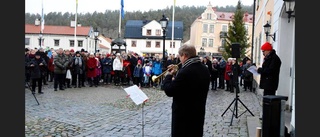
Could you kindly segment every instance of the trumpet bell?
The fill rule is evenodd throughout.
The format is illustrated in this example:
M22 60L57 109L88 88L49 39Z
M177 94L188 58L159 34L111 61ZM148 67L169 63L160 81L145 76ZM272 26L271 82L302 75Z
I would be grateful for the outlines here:
M158 80L158 76L152 76L152 80L153 82L157 82Z

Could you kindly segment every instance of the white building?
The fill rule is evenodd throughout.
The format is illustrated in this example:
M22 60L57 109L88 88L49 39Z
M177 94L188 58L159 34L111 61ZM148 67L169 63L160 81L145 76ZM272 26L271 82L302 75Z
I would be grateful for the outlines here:
M294 9L289 23L288 15L286 12L286 6L284 0L255 0L256 4L255 11L256 13L255 18L255 22L254 29L255 27L254 38L254 45L253 52L254 62L258 65L256 66L261 66L263 62L263 56L260 49L261 45L267 41L271 42L274 50L275 49L282 62L280 70L280 74L278 90L277 89L276 95L287 96L288 100L286 101L287 109L289 109L291 113L291 118L290 125L286 125L293 135L294 134L295 128L295 19L294 15L296 10ZM270 36L266 36L266 34L263 27L267 22L271 25ZM260 76L254 78L259 83ZM262 94L263 90L258 89L258 93Z
M150 21L142 20L128 20L126 23L125 27L125 31L124 38L127 45L127 51L132 51L141 55L144 54L151 54L149 55L159 54L161 58L163 51L163 32L161 26L159 22L155 20ZM168 54L173 54L177 55L179 47L182 45L183 35L183 23L180 21L174 21L174 36L172 40L172 21L169 21L166 31L165 44L165 50L166 50Z
M36 19L35 24L25 24L25 47L28 48L39 48L40 46L40 38L41 36L42 41L41 42L41 47L44 48L51 48L56 49L60 48L67 49L72 49L75 51L79 51L83 49L89 52L94 52L95 48L95 42L94 31L92 27L90 26L82 26L78 24L76 30L76 38L75 35L75 28L74 21L71 21L70 26L44 25L44 29L42 34L40 35L40 28L41 30L40 21ZM105 52L110 52L110 40L105 40L104 36L100 35L98 38L97 43L97 50L100 49L104 51ZM77 45L75 45L75 38L77 42Z

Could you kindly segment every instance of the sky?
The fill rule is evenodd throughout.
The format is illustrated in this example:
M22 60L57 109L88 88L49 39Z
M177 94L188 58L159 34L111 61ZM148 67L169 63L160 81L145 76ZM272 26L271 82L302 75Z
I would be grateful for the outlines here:
M43 10L44 14L52 12L60 12L64 13L67 12L76 13L76 0L25 0L25 13L37 14L37 13L41 15L42 9L42 3L43 5ZM121 0L78 0L78 13L92 13L96 11L104 13L106 9L107 10L119 10L121 7ZM175 0L124 0L124 11L145 11L163 9L172 6ZM238 0L176 0L176 6L184 6L182 5L189 6L207 6L210 1L212 6L223 6L232 5L236 7ZM253 4L253 0L241 0L242 4L249 6Z

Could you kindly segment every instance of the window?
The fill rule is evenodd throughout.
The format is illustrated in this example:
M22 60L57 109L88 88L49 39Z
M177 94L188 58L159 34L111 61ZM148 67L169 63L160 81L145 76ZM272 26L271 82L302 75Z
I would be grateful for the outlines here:
M209 39L209 47L213 47L213 39Z
M55 39L54 42L54 46L59 46L59 40Z
M173 42L173 46L171 41L170 43L170 48L175 48L175 42Z
M159 36L161 35L161 30L159 29L156 30L156 35Z
M146 35L151 35L151 29L148 29Z
M208 28L208 24L203 24L203 33L207 33Z
M160 48L160 42L158 40L156 43L156 47L155 45L156 48Z
M30 45L30 38L25 38L25 45Z
M206 47L207 45L207 38L202 38L202 47Z
M212 18L211 13L207 13L207 19L210 20L211 20L211 16Z
M84 41L80 40L78 42L78 47L83 47L83 42ZM97 46L98 46L98 45L97 44Z
M149 48L151 47L151 41L146 41L146 47Z
M214 33L214 25L210 25L209 29L209 33Z
M131 44L132 42L131 47L136 47L136 41L132 41Z
M71 40L69 41L70 47L74 47L74 40Z
M222 31L227 32L228 30L228 26L226 25L222 25Z

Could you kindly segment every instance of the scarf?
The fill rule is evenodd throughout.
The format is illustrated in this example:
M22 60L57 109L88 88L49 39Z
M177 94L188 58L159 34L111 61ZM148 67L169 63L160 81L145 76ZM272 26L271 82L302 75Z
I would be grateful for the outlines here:
M75 61L75 65L77 65L82 66L82 62L81 57L76 57Z
M192 57L186 60L185 62L182 66L182 68L184 68L192 64L201 62L200 58L197 56L193 57Z

